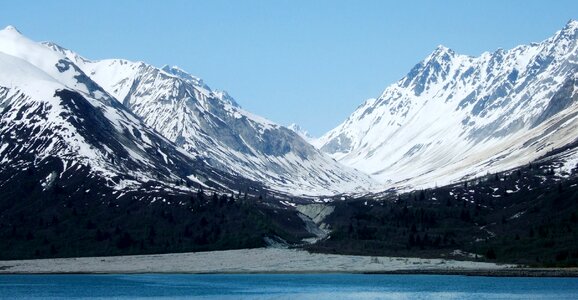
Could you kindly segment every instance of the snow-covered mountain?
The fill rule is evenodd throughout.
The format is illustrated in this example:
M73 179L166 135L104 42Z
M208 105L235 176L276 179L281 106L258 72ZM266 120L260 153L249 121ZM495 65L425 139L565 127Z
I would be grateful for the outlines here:
M364 190L375 183L369 176L351 168L345 167L312 146L293 131L242 109L231 96L224 92L210 89L201 79L195 77L176 67L157 68L142 62L135 62L119 59L93 61L86 59L71 51L52 43L43 44L61 55L66 56L99 85L145 122L149 126L192 155L203 159L211 166L235 176L242 176L258 182L262 182L273 189L293 194L320 195Z
M308 131L304 129L299 125L295 123L291 123L287 128L298 134L300 137L309 142L311 143L316 139L311 135L310 135Z
M15 184L9 180L22 172L27 172L28 176L42 178L42 185L48 191L55 180L76 180L78 190L97 181L104 183L100 188L120 190L124 193L158 182L157 189L187 189L185 185L177 187L175 183L187 183L190 189L201 187L212 188L223 191L232 190L246 182L254 186L259 184L212 169L201 160L181 149L149 127L90 78L67 57L25 37L12 26L0 31L0 172L3 178L0 185Z
M386 185L409 186L418 187L440 185L522 165L543 155L554 148L563 146L577 139L578 127L578 21L570 21L563 29L542 42L519 46L509 50L500 49L492 53L487 52L475 57L458 54L441 45L399 81L385 89L380 97L366 101L344 122L315 142L318 147L344 164L364 171Z

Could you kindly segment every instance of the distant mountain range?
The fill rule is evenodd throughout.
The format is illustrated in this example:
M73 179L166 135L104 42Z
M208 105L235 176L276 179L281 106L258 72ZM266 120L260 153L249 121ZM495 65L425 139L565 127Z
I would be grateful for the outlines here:
M134 62L118 59L91 61L83 58L71 51L50 43L43 44L68 58L96 83L109 93L130 111L142 119L145 124L188 152L192 156L202 159L208 166L233 175L247 178L262 183L270 188L288 193L311 195L341 193L366 189L373 182L368 176L356 170L344 167L317 150L294 132L242 109L233 98L223 91L213 91L200 79L189 74L179 68L166 66L160 69L141 62Z
M387 187L395 187L409 189L439 186L523 165L554 150L578 139L578 22L572 20L561 30L542 42L519 46L512 49L484 53L477 57L461 55L443 46L439 46L404 77L390 86L376 99L367 100L343 123L314 142L318 148L329 154L341 163L365 172ZM575 164L575 156L567 161Z
M199 186L211 187L223 191L245 190L247 186L261 186L285 193L301 195L331 194L363 190L375 183L370 177L358 171L343 166L316 149L291 130L245 111L225 92L213 91L201 80L175 67L156 68L148 64L118 59L91 61L53 43L35 43L25 37L12 26L0 31L0 52L3 56L2 75L2 129L5 136L2 141L3 164L14 166L23 154L30 155L28 163L37 164L39 160L49 157L61 160L64 169L86 167L96 176L125 178L112 185L121 189L135 188L153 179L170 185L177 181L189 181Z
M178 182L224 191L246 190L248 186L268 189L291 195L327 195L385 190L390 188L409 189L447 184L522 165L576 140L578 107L576 90L578 21L570 21L563 29L543 42L471 57L459 54L441 45L399 81L387 88L380 97L366 101L345 122L316 140L295 124L286 128L243 110L227 92L213 90L201 80L176 67L157 68L146 63L115 59L92 61L50 42L38 43L30 41L11 25L0 32L1 78L2 166L35 165L47 158L59 160L62 167L54 176L72 168L88 170L91 175L106 178L111 188L134 189L149 181L157 181L168 186Z
M93 80L68 58L44 45L30 41L14 28L10 26L0 32L0 156L3 175L14 174L0 184L6 187L17 174L27 172L38 178L43 190L49 192L56 181L84 178L81 184L87 186L94 182L101 182L104 189L126 192L137 190L147 183L156 182L161 185L151 189L169 192L202 188L224 191L248 186L259 187L258 183L210 167L200 158L177 147L169 140L147 125L136 115ZM79 185L76 190L90 190ZM41 168L48 163L50 168Z
M173 66L158 68L145 63L116 59L92 61L50 42L35 43L10 26L0 31L0 241L0 259L180 252L317 243L307 246L310 250L335 253L440 256L466 253L465 258L479 257L541 265L577 266L578 254L576 246L578 189L578 22L570 21L562 30L542 42L470 57L441 46L381 95L362 104L345 122L316 140L296 124L284 127L248 112L224 91L213 90L199 78Z

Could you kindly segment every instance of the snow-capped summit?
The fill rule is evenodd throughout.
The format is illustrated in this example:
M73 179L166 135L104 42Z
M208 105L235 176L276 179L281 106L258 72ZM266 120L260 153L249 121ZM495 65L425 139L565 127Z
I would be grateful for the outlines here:
M226 103L232 106L239 108L241 108L241 107L232 96L227 93L229 92L217 90L213 90L213 95L217 98Z
M311 143L315 138L309 134L309 132L301 127L301 126L295 123L291 123L287 128L298 134L301 137L307 141Z
M451 49L441 44L435 48L435 50L424 60L428 61L433 60L447 60L452 58L456 53Z
M568 34L575 34L578 30L578 20L570 19L562 30L563 33Z
M561 30L543 42L519 46L512 49L484 53L478 57L457 54L447 47L439 46L404 77L387 88L378 99L364 103L343 123L317 140L318 147L343 163L366 172L387 185L433 186L522 165L544 154L550 150L575 140L578 129L578 55L577 36L578 22L572 20Z
M100 86L151 127L195 157L202 159L212 167L235 176L240 176L262 183L273 189L293 194L322 195L355 191L365 191L376 183L367 175L338 163L312 146L291 130L242 109L228 93L212 89L199 78L191 75L180 68L165 66L160 69L145 63L114 59L94 61L83 58L71 51L50 43L44 43L48 48L57 53L63 54L73 61Z
M21 35L9 30L1 30L0 35L0 165L2 177L12 173L11 178L26 170L28 176L47 178L45 184L57 177L68 184L75 185L77 190L98 183L102 192L118 189L128 192L137 190L154 182L161 184L186 181L205 187L211 186L223 190L234 190L244 178L228 176L209 167L195 157L183 151L148 126L84 73L66 54L40 43L36 43Z
M188 81L198 87L203 88L208 90L209 88L205 84L202 79L199 78L191 75L177 66L172 66L166 65L161 68L161 69L167 73Z
M11 32L18 34L22 35L21 34L21 32L15 27L11 25L6 26L4 29L0 30L2 31Z
M29 62L43 71L47 74L64 83L73 87L79 87L79 80L75 78L66 72L69 68L70 61L64 56L49 50L24 36L12 26L9 26L0 31L0 52L22 59ZM75 72L78 70L69 70Z

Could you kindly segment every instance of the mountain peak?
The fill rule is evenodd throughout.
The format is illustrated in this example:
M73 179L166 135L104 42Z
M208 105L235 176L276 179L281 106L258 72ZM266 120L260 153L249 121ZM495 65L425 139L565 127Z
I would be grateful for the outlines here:
M556 123L577 110L571 101L577 92L567 86L573 84L576 72L575 52L578 41L578 21L570 20L565 27L549 38L534 46L521 45L509 50L500 49L474 57L458 54L444 45L439 45L423 60L414 66L406 76L384 90L376 102L361 106L342 123L321 138L315 145L340 162L369 174L384 184L416 186L431 184L434 178L438 185L444 179L446 183L461 180L464 173L474 177L490 169L509 168L537 158L546 152L542 144L552 149L562 146L575 138Z
M435 60L448 60L455 55L455 52L451 49L445 46L440 44L435 49L429 56L426 60L428 61Z
M197 77L190 74L186 71L177 66L172 66L166 65L161 68L162 72L163 71L174 76L176 76L180 78L188 81L191 82L196 85L204 88L209 89L200 78Z
M578 29L578 21L573 19L570 19L566 24L563 30L565 31L570 30L574 31Z
M451 49L442 44L440 44L434 49L437 51L451 51Z
M566 24L560 31L558 31L554 37L548 40L549 41L569 41L578 39L578 21L571 19Z
M21 35L21 32L15 27L11 25L6 26L2 31L5 32L10 32L15 33Z
M307 141L310 141L314 139L314 137L310 135L308 131L304 130L301 126L295 123L293 123L286 127L300 136Z
M180 73L189 75L186 71L177 66L164 65L161 69L162 70L169 73Z
M230 96L228 92L221 90L215 90L211 92L213 92L213 95L222 101L227 103L235 107L236 107L240 108L240 106L232 96Z
M302 129L298 124L294 123L290 124L287 128L292 130L296 132L298 132L302 131Z
M455 54L455 52L451 49L450 48L445 46L445 45L440 44L435 48L434 53L445 54Z

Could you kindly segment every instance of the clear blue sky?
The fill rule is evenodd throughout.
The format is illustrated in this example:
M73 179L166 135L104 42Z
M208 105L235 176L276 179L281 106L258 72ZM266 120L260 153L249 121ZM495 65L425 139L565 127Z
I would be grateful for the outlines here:
M3 2L0 11L0 25L14 25L24 34L35 40L49 40L71 49L90 59L121 58L144 61L160 67L165 64L176 65L203 79L213 88L227 90L245 109L284 125L296 122L315 135L320 135L339 124L365 99L379 96L383 89L403 76L438 45L443 44L460 53L472 55L545 39L564 26L568 20L578 18L578 1L551 0L537 1L524 0L496 1L335 1L303 0L221 1L217 0L197 1L104 1L30 1L20 0Z

